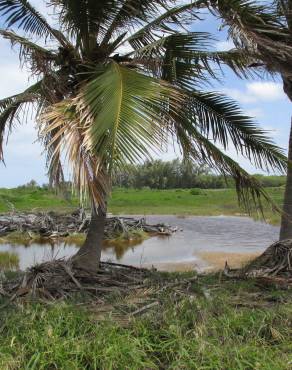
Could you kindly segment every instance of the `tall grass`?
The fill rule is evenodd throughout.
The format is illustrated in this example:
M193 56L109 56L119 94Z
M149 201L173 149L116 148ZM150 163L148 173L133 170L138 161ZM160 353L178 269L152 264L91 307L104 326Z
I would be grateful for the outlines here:
M160 295L160 305L143 316L130 319L126 326L115 320L116 315L110 315L106 321L100 321L94 310L99 310L93 306L88 310L74 307L68 304L56 304L50 307L28 305L13 311L0 312L0 368L4 370L13 369L68 369L141 370L145 369L248 370L287 370L291 368L292 355L292 319L291 292L270 291L266 294L248 282L234 282L218 285L218 279L216 283L200 285L194 282L188 296L182 299L169 290ZM123 313L130 311L124 302L120 307ZM175 274L172 279L177 282ZM118 302L110 302L115 306Z
M11 270L15 269L19 267L19 257L17 254L9 252L0 252L0 270L6 269L7 270Z

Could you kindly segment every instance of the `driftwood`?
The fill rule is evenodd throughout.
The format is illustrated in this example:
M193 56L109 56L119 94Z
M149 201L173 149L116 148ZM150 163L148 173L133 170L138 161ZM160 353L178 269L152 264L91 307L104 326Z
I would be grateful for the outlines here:
M16 300L20 300L35 299L47 301L70 298L79 293L86 293L89 297L102 299L104 295L117 291L121 293L125 293L142 286L145 280L151 272L145 269L139 269L134 267L111 264L104 262L101 263L97 274L88 273L86 271L74 268L70 260L60 259L39 264L27 270L22 277L18 277L15 281L11 280L0 279L0 294L9 300L4 304L8 304Z
M19 232L25 232L32 237L36 234L45 238L55 238L68 236L74 233L86 233L88 229L90 221L90 217L81 208L71 214L59 214L54 212L42 213L21 213L15 212L8 214L0 215L0 237L16 231ZM151 234L170 235L178 229L162 224L151 225L147 224L145 218L138 219L127 217L108 217L106 221L105 232L105 239L111 239L116 238L122 235L125 239L130 238L132 233L136 231L142 231Z
M177 278L175 282L165 279L154 270L106 262L101 262L98 272L94 274L88 272L74 267L71 260L62 259L58 259L36 265L27 270L13 279L6 277L4 273L0 276L0 299L5 303L0 306L0 310L13 303L21 303L33 300L45 303L49 303L53 301L60 300L80 298L82 302L94 302L95 307L97 303L102 306L106 301L106 296L116 294L120 297L139 297L139 305L130 314L131 317L142 314L159 305L166 291L173 295L173 300L178 300L181 298L193 296L192 291L192 285L198 280L197 276L189 278Z
M270 246L263 254L258 257L244 268L242 272L247 276L252 277L259 277L257 276L266 277L286 277L292 278L292 239L288 239L286 240L278 241Z
M255 259L242 269L230 269L226 261L225 267L222 274L229 278L235 278L239 279L254 278L257 285L263 288L268 287L266 288L287 289L292 289L292 239L288 239L286 240L278 241L267 248L265 252Z

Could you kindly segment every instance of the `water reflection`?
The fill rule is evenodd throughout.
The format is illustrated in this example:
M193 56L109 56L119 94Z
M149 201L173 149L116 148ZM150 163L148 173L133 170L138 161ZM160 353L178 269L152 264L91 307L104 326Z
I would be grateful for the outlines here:
M259 222L254 221L248 218L234 217L193 217L181 218L174 216L147 216L147 222L155 224L161 222L183 229L170 237L154 237L141 241L131 241L127 243L118 241L104 243L102 255L103 260L109 260L139 266L154 266L161 269L169 269L169 266L184 264L188 269L192 268L205 267L201 257L202 252L254 253L260 253L273 242L277 240L279 228ZM19 256L21 270L35 263L54 258L69 257L76 253L77 244L60 242L53 243L36 241L19 245L6 244L0 245L0 251L13 252Z

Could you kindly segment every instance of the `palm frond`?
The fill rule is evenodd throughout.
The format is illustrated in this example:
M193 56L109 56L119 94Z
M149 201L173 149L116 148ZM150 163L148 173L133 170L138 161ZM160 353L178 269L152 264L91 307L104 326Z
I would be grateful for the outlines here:
M202 82L208 82L210 78L219 79L223 74L222 66L227 64L239 77L248 77L259 74L256 70L249 68L250 64L255 61L245 50L234 50L223 52L210 50L214 39L209 33L201 32L193 32L184 34L179 33L159 38L147 45L132 52L126 55L133 56L136 63L140 63L155 76L158 76L165 80L178 86L192 90L194 87Z
M149 158L154 150L160 150L167 142L169 111L176 109L183 103L181 95L166 84L121 66L113 62L106 66L102 66L95 72L91 81L86 85L75 99L52 106L42 117L43 132L45 136L50 134L49 146L54 146L50 167L55 168L62 151L67 152L67 158L72 168L73 180L81 195L88 193L96 205L104 205L104 194L108 193L109 179L114 168L120 168L129 163L135 163L145 158ZM169 101L170 96L172 101L171 108Z
M56 174L58 174L60 167L60 159L63 154L71 169L72 181L79 194L81 204L84 204L88 198L92 201L94 206L105 209L105 200L110 190L110 180L103 167L103 163L98 155L93 155L87 148L85 144L86 132L87 127L80 124L80 117L76 111L75 101L63 101L52 106L40 117L40 133L41 137L46 144L46 148L49 154L47 158L50 176L56 180Z
M257 46L264 47L266 46L269 51L277 52L278 48L277 43L280 42L289 49L288 44L289 33L279 17L275 13L270 5L265 5L261 4L257 1L251 0L220 0L209 3L209 8L222 17L225 24L229 27L228 31L234 42L237 47L245 47L254 48L255 53L257 50Z
M200 19L196 11L196 10L200 9L202 5L205 6L203 1L198 0L187 4L182 5L169 8L162 14L146 24L146 25L138 30L127 39L124 41L129 43L135 50L154 42L157 38L156 32L175 33L177 29L180 25L184 27L188 24L195 19ZM170 26L173 24L174 28Z
M174 106L182 103L182 98L179 93L168 85L164 83L112 62L106 68L103 72L85 86L78 98L78 108L82 121L90 122L87 143L90 149L101 156L106 158L110 172L113 166L121 166L126 162L133 163L149 156L153 148L161 148L165 142L162 127L167 124L167 117L170 108L174 110ZM169 107L169 96L172 96L172 108Z
M268 133L263 130L249 117L243 113L236 103L223 95L218 93L196 92L189 92L190 101L186 106L186 115L190 115L199 129L206 137L210 137L216 143L222 145L225 150L229 147L230 143L232 143L237 152L250 160L258 168L266 170L272 169L282 172L286 169L287 161L284 151L274 144L268 136Z
M227 178L231 177L234 179L239 202L249 214L255 211L263 213L263 207L262 200L266 200L276 211L280 212L280 210L267 193L257 179L250 175L236 162L224 153L197 129L189 120L181 119L175 128L178 141L183 151L184 157L195 162L201 162L209 166L220 174Z
M100 1L90 0L81 0L77 1L73 0L51 0L50 3L56 6L56 9L59 14L60 22L61 26L75 39L77 47L82 49L85 53L89 54L97 45L97 39L99 32L103 33L104 29L103 22L110 17L118 5L119 2L115 2L111 0L104 0Z
M132 56L141 58L162 57L167 49L175 54L177 58L190 58L194 52L199 52L207 49L211 46L214 39L209 33L203 32L190 32L188 33L178 33L162 37L158 37L153 41L127 54L127 56Z
M39 94L41 86L41 82L39 82L29 88L22 93L0 100L0 160L3 160L3 149L4 139L6 135L8 139L9 134L11 131L15 122L21 123L22 122L21 118L25 117L30 104L41 98Z
M233 0L229 1L221 0L213 3L211 6L215 13L220 15L224 20L224 24L228 26L228 31L233 40L236 47L247 48L245 49L263 62L267 70L271 73L279 72L284 76L290 76L290 68L292 61L292 48L290 40L290 31L287 23L290 18L290 24L292 25L290 14L286 20L283 14L277 12L271 4L259 5L258 1L246 0ZM291 13L289 10L287 14Z
M233 50L224 52L205 50L203 44L201 50L197 50L199 46L191 48L185 48L184 42L180 44L181 40L171 36L165 44L165 54L163 62L160 67L162 72L162 78L176 85L189 90L193 90L195 86L199 86L203 83L208 84L211 78L219 81L224 74L223 65L228 66L238 77L243 78L251 77L259 74L260 70L249 68L252 62L256 62L254 58L250 57L246 50ZM185 49L183 52L180 50ZM147 58L146 63L147 66Z
M42 73L46 72L51 65L52 61L56 60L57 54L34 43L25 38L18 35L13 32L0 29L0 35L4 38L10 41L11 45L14 46L16 45L19 46L19 56L21 61L28 64L31 69L33 73Z
M10 28L15 26L22 29L27 33L41 37L46 37L50 36L53 37L61 43L61 45L66 46L67 44L65 37L58 31L52 28L43 16L32 6L28 0L0 0L0 15L5 25Z

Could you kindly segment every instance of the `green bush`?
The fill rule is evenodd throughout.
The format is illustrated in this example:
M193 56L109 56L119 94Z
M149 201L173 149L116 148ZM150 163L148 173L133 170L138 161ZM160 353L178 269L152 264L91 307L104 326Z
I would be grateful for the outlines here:
M190 194L196 196L197 195L201 195L202 193L201 189L197 188L194 188L190 190Z

